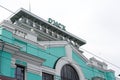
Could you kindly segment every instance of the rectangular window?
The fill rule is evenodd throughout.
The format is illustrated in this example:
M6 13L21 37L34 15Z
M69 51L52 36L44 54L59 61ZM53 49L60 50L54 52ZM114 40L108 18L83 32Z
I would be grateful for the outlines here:
M42 80L54 80L54 76L50 74L46 73L42 73Z
M18 65L16 67L16 71L15 75L17 80L25 80L25 67Z

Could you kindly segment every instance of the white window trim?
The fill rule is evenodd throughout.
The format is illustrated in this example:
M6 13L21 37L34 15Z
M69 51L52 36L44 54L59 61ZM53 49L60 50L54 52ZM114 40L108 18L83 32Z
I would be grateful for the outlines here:
M67 58L69 57L61 57L63 58L59 59L57 63L55 68L56 74L57 76L61 76L61 71L62 67L66 64L70 64L77 72L80 80L85 80L84 74L83 73L79 65L76 65L76 62L75 62L70 59Z

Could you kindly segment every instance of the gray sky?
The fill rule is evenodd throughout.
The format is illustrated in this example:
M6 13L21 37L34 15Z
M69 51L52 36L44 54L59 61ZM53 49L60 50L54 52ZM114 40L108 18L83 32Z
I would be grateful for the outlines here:
M87 41L87 44L82 47L83 48L101 57L118 66L120 66L119 60L120 60L120 37L119 38L120 32L120 0L30 0L31 4L31 12L46 20L49 18L51 18L65 25L66 26L66 30L83 39ZM2 5L7 8L13 11L15 11L20 8L22 7L28 10L29 10L29 0L0 0L0 5ZM0 9L0 21L1 21L9 17L12 13L9 12L1 8ZM118 75L120 73L120 69L117 68L113 66L109 65L109 68L111 68L116 71L116 75ZM85 52L86 57L92 57L91 55Z

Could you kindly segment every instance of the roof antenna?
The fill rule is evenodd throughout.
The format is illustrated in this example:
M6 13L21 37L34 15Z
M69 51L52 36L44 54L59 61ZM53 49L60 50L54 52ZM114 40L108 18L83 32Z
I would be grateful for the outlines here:
M31 13L31 4L30 0L29 1L29 10Z

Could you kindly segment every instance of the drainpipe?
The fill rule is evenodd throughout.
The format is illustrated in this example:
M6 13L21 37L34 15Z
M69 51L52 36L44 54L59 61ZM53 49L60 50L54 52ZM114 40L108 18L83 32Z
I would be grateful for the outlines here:
M2 54L4 50L4 48L5 42L2 40L1 39L2 43L1 49L0 62L0 76L2 73L1 74L2 67L2 65L1 67L2 63Z

